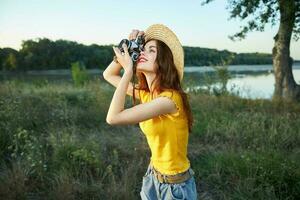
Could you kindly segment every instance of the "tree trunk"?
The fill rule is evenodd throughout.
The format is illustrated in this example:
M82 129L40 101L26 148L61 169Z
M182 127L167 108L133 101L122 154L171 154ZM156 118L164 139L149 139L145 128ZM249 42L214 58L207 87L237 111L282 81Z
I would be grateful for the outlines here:
M295 82L292 71L293 60L290 56L290 45L291 37L295 20L295 4L294 0L279 0L280 16L280 23L278 32L274 38L275 42L273 49L273 64L275 79L275 89L273 99L280 99L282 98L288 100L296 101L300 101L300 86Z

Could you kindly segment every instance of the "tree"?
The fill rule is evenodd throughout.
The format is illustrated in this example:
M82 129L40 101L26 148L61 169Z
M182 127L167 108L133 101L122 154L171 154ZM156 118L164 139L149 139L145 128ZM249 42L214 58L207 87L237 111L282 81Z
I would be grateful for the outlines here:
M0 70L7 70L11 71L12 70L16 70L18 69L19 61L19 55L18 51L15 50L11 48L2 48L4 49L0 49Z
M15 55L16 54L10 53L5 63L7 68L10 70L15 70L17 67L17 59Z
M228 37L233 40L238 39L240 40L245 38L248 32L256 30L257 31L264 31L265 25L269 23L273 26L279 22L279 28L277 33L274 37L274 46L272 52L273 65L275 78L275 87L273 99L284 99L296 101L300 101L300 86L295 82L292 71L293 60L290 56L290 45L292 34L295 41L299 40L300 30L300 0L228 0L230 15L230 19L237 18L244 20L249 19L239 32ZM202 6L211 2L215 0L202 0Z

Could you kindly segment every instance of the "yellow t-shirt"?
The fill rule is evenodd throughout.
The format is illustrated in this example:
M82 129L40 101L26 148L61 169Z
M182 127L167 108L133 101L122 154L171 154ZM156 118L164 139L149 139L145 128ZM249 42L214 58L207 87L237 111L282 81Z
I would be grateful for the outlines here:
M189 136L188 127L188 123L186 115L183 109L183 104L182 99L178 91L169 89L162 92L156 97L152 97L155 98L162 96L170 98L175 103L178 110L176 113L170 114L166 114L138 123L141 129L145 135L151 151L151 162L156 170L164 174L172 175L186 171L190 166L190 162L187 156L188 134ZM150 92L140 90L140 97L141 103L152 101Z

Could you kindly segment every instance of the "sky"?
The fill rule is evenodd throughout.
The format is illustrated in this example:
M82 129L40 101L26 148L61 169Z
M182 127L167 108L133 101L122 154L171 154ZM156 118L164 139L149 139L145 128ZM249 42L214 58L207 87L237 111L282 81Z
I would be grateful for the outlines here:
M48 38L52 40L65 39L88 45L93 44L103 45L112 44L118 44L123 38L127 38L132 29L144 30L151 25L157 23L164 24L174 31L183 46L188 46L210 48L221 50L227 50L239 53L258 52L267 53L271 53L274 45L274 37L278 29L278 25L272 27L267 24L264 32L252 32L247 35L245 40L232 42L228 37L239 31L241 26L246 22L238 19L229 19L229 10L225 8L229 5L226 0L216 0L209 4L201 6L202 0L175 1L173 0L147 0L149 1L137 0L124 1L118 0L5 0L0 0L0 48L9 47L19 50L23 40L42 38ZM290 52L292 57L297 60L300 60L300 40L296 41L292 40Z

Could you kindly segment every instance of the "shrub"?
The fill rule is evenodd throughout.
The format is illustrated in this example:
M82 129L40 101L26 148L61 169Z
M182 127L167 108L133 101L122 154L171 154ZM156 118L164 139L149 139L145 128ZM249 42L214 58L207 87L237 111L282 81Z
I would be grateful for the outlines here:
M84 64L83 63L78 61L78 62L73 63L71 64L72 68L71 66L72 74L72 78L74 82L75 86L81 86L85 84L85 83L88 79L88 75Z

